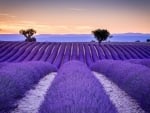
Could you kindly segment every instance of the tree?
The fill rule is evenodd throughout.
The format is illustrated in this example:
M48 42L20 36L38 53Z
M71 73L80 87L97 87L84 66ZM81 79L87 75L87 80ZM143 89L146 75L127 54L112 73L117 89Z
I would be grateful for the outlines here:
M150 39L145 40L148 42L150 42Z
M113 35L110 35L109 38L113 38Z
M110 39L113 38L113 35L109 35L109 37ZM107 40L109 41L107 42L111 42L111 40Z
M92 42L96 42L93 40L89 41Z
M25 41L28 42L35 42L36 40L36 38L35 37L31 37L35 34L36 34L36 31L35 30L31 28L32 29L22 30L21 30L18 32L26 37Z
M138 41L134 41L136 42L140 42L140 40L136 40Z
M98 29L91 32L93 33L93 34L97 40L98 40L99 44L103 41L107 39L110 35L110 33L105 29Z

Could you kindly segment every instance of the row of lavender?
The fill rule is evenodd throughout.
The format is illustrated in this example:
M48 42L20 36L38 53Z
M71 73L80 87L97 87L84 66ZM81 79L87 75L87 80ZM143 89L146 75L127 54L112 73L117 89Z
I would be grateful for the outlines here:
M113 44L106 44L98 45L94 43L90 44L88 43L48 43L19 43L17 42L13 43L5 42L0 44L0 54L5 60L0 65L0 111L5 112L14 107L14 103L19 99L24 96L24 93L31 88L35 84L44 76L52 71L56 71L55 67L48 63L38 62L25 62L28 61L34 61L35 57L39 62L43 58L50 59L41 61L47 61L54 64L58 66L70 60L79 60L88 64L91 68L91 70L96 71L105 75L109 78L132 97L137 100L139 104L145 111L150 112L149 105L150 107L150 78L149 80L150 72L149 47L150 49L149 45L145 44ZM91 72L84 64L77 62L70 62L72 63L67 63L59 70L57 75L48 91L44 101L41 106L39 112L44 113L57 112L61 113L92 112L108 112L117 113L117 110L109 98L106 94L100 83L96 80ZM26 61L21 63L6 63L9 62L19 62L21 61ZM104 61L97 62L99 59L108 59ZM74 47L75 44L77 45L75 50ZM136 60L127 60L133 58ZM92 65L95 61L97 64ZM121 59L125 61L117 61ZM16 59L23 59L21 60L14 60ZM11 46L16 45L13 47ZM116 60L109 60L114 59Z
M24 62L22 63L0 63L0 113L6 113L10 110L17 107L15 103L17 103L15 102L23 97L24 97L25 93L32 88L33 88L33 86L39 82L39 80L51 72L54 72L58 70L55 67L48 63L42 62Z
M45 43L40 42L36 43L16 42L0 42L0 62L13 62L32 61L45 61L55 65L57 67L59 67L66 62L72 60L77 60L81 61L85 63L89 66L93 63L99 60L104 59L124 60L131 59L145 59L150 58L150 45L145 43L140 44L136 43L132 44L133 43L106 43L99 45L96 43Z
M53 113L51 112L60 113L109 113L118 113L118 110L116 106L112 101L108 95L106 93L101 83L99 83L97 79L95 79L93 74L83 63L75 61L70 61L72 62L65 63L59 70L57 75L48 91L46 97L45 95L45 100L40 107L39 112L40 113ZM115 83L130 96L136 100L139 105L144 111L139 112L141 113L150 112L150 94L150 65L146 65L150 63L150 59L145 59L147 60L129 60L125 61L111 60L103 60L99 61L91 66L91 70L98 72L103 74ZM124 112L135 112L134 110L128 111L130 108L128 105L127 111L121 111ZM137 108L137 113L138 111L141 108ZM118 65L120 65L120 67L118 70ZM125 103L123 104L127 104L129 103ZM68 68L65 67L70 67Z
M58 73L54 80L45 97L44 101L39 108L39 113L118 113L117 109L116 108L110 100L108 95L106 95L105 91L103 88L102 83L101 85L97 79L96 79L91 71L84 63L77 61L72 61L64 64L58 71ZM70 68L65 68L68 67Z
M75 61L68 62L63 65L58 71L58 73L54 80L45 97L45 99L41 105L39 109L39 113L95 113L127 113L131 112L142 113L149 113L150 111L150 75L150 62L149 58L144 60L129 60L125 61L113 60L102 60L97 62L91 66L91 69L90 71L87 66L81 62ZM106 92L104 86L96 79L91 71L95 71L100 73L104 75L116 84L121 89L126 92L127 95L135 100L139 106L136 108L134 105L130 110L131 105L125 101L124 102L124 103L119 106L123 108L118 108L118 107L110 98L110 94L106 94ZM116 96L116 98L122 98L120 97L120 95ZM120 104L118 100L116 99L117 103L118 104ZM127 110L125 111L121 111L118 109ZM128 107L124 109L124 105ZM113 90L109 91L113 93ZM118 69L118 65L120 66ZM142 109L142 111L139 110ZM65 67L70 67L68 68Z
M150 64L150 59L145 59L143 60L129 60L125 61L111 60L102 60L97 62L91 66L91 70L84 64L81 62L74 61L66 63L58 70L58 73L53 82L47 93L43 102L39 108L39 113L49 113L53 112L58 113L90 113L88 112L95 113L119 113L116 107L110 98L106 93L101 83L96 79L91 71L92 70L103 74L119 86L123 90L138 102L139 104L145 111L150 112L149 106L150 106ZM18 106L15 106L15 102L23 97L26 91L32 88L36 84L37 84L40 79L45 76L50 72L57 71L55 67L48 63L42 62L24 62L22 63L1 63L0 66L0 112L4 112L4 113ZM118 65L120 66L118 69Z
M136 100L139 105L148 113L150 112L150 59L136 59L132 60L121 61L117 60L102 60L97 62L91 66L91 70L98 72L104 75L114 82L115 83L123 90L129 95Z

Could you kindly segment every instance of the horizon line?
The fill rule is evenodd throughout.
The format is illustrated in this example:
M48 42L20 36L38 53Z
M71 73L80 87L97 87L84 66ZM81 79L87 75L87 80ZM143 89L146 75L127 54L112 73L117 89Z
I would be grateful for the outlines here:
M34 35L92 35L92 33L57 33L59 34L55 33L38 33ZM149 34L150 36L150 32L147 33L143 32L122 32L120 33L113 33L110 35L123 34ZM12 35L10 34L15 35L22 35L18 33L0 33L0 35Z

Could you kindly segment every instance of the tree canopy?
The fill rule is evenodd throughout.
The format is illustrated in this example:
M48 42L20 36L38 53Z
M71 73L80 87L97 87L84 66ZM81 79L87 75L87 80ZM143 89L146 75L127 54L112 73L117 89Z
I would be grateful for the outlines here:
M150 39L145 40L148 42L150 42Z
M108 38L110 35L109 31L105 29L97 29L93 31L92 32L92 33L98 41L100 43Z
M33 42L37 40L33 37L32 37L35 33L36 35L36 30L35 30L31 28L32 29L23 30L23 29L18 32L26 37L25 41L29 42Z

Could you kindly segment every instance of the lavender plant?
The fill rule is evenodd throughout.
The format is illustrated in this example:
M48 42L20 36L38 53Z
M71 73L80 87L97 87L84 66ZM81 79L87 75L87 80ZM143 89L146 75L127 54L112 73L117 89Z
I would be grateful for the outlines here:
M47 48L41 57L42 58L38 60L42 61L47 61L47 60L51 54L53 46L55 43L49 43L48 47Z
M142 65L135 64L123 61L105 60L95 63L91 68L92 70L103 74L107 76L107 77L113 81L121 88L125 91L132 97L137 100L141 107L148 112L150 112L150 77L150 70L149 68Z
M11 108L16 107L15 104L16 100L24 96L25 92L31 88L32 88L32 86L38 82L40 78L41 78L47 74L51 72L56 71L56 68L52 66L52 65L48 63L38 62L25 62L23 63L10 63L1 67L0 72L0 112L6 112L11 109Z
M44 101L40 108L39 113L117 113L117 111L116 109L109 99L109 98L106 94L102 86L99 82L94 76L85 64L81 62L77 61L72 61L65 63L59 70L57 75L48 91Z
M43 44L36 55L34 57L32 60L32 61L36 61L40 60L46 50L47 46L48 48L49 43L43 43Z
M132 63L139 64L146 66L150 68L150 59L129 59L131 60L127 60L127 61Z
M23 61L26 57L30 55L31 51L33 48L37 43L33 43L31 42L29 47L27 47L23 54L19 54L21 55L16 59L15 58L14 62L18 62Z

